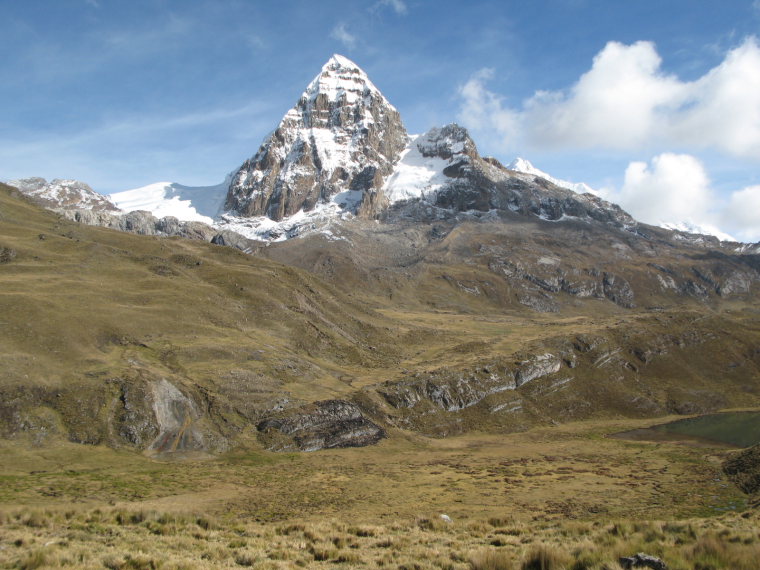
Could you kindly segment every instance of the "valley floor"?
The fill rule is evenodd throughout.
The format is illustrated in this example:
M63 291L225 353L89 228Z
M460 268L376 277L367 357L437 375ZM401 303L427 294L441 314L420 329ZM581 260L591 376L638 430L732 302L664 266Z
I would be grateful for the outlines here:
M276 454L255 450L234 452L218 457L159 462L129 452L68 444L31 448L27 442L2 443L3 466L0 481L0 568L213 568L236 567L277 568L313 567L370 568L542 568L531 563L544 559L544 568L616 569L618 557L643 552L663 558L670 568L755 568L760 555L759 515L740 491L723 476L720 466L730 449L619 440L606 435L663 421L649 420L587 421L505 435L477 434L434 441L400 431L376 447L325 451L308 454Z

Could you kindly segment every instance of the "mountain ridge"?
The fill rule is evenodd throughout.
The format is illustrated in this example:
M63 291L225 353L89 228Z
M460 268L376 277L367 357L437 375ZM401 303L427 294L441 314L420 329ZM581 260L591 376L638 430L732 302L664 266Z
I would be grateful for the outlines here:
M448 129L460 132L458 124L436 127L421 135L408 135L398 112L358 65L343 56L333 54L254 155L218 185L199 187L163 182L112 194L113 213L121 207L127 211L146 210L158 219L168 216L182 221L203 222L225 233L239 234L245 240L276 242L318 231L332 236L331 226L352 216L379 218L396 202L416 200L436 206L437 192L447 186L463 189L449 159L420 152L420 144ZM574 183L552 177L523 158L517 158L504 168L496 159L487 159L494 167L535 177L524 181L545 180L554 186L599 197L601 193L582 183ZM731 237L712 228L676 221L659 225L683 235L694 234L713 235L724 241ZM621 210L615 205L597 201L594 209ZM527 215L557 216L529 208L524 210ZM592 200L564 198L565 203L587 201L586 207L592 207ZM79 218L97 222L99 217L83 213ZM57 206L70 209L77 207L69 200ZM464 137L478 154L474 142L464 130ZM110 227L130 225L108 221ZM481 180L477 183L493 184L494 180ZM48 201L48 207L56 207L55 201ZM554 209L565 207L555 202ZM90 210L83 198L82 206Z

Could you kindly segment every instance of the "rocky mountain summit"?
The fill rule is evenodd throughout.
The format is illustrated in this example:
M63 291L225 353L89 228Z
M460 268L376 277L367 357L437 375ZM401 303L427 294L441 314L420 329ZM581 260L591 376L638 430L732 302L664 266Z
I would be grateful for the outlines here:
M403 202L408 214L416 206L434 206L439 217L469 210L507 210L554 220L570 217L587 217L633 228L635 221L618 207L593 196L578 195L539 175L540 171L523 173L503 167L497 160L481 158L474 142L464 128L455 124L433 129L422 135L408 135L398 113L357 65L343 56L332 57L254 156L233 175L226 201L223 219L228 228L255 239L279 240L302 235L351 214L364 218L387 218L388 211ZM273 232L271 221L280 223Z
M407 143L407 135L399 114L357 65L342 56L334 55L324 66L319 74L309 85L296 104L284 117L275 131L267 138L254 156L244 163L232 179L226 201L226 208L230 213L245 217L264 215L277 221L301 211L313 210L319 203L332 202L359 215L373 215L381 206L379 190Z

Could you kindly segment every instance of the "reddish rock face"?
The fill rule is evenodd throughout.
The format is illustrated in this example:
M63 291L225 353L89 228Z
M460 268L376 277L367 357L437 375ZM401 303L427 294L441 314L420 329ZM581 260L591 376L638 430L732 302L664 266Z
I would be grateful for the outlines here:
M276 130L268 137L253 157L244 163L232 179L225 206L227 210L244 217L265 215L274 220L280 220L301 210L310 211L320 202L334 200L350 212L369 217L385 204L380 189L408 141L408 136L398 113L357 65L344 57L335 55L327 62L320 73L309 85L293 109L287 113Z

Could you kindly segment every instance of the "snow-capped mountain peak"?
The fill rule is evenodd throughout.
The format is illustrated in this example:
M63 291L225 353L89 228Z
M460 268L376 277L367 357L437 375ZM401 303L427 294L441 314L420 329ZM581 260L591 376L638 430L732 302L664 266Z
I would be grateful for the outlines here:
M679 222L660 222L658 225L663 228L686 233L701 235L705 235L717 237L720 241L737 242L736 238L722 231L716 227L709 224L699 223L687 220Z
M302 97L312 101L321 94L329 101L337 101L342 97L351 105L371 93L381 97L383 96L370 80L366 73L356 64L344 56L334 54L323 67L319 75L314 78L303 93Z
M407 143L407 135L399 114L357 65L343 56L334 55L310 83L293 108L285 114L277 129L267 138L254 156L243 164L233 177L225 207L231 215L246 217L265 216L277 222L300 212L310 212L319 205L333 202L336 195L343 195L339 202L353 213L370 213L378 207L378 191Z
M587 193L613 200L616 198L608 192L600 192L583 183L575 183L555 178L535 167L531 162L526 159L518 157L507 166L508 169L542 178L560 187L566 188L578 193ZM733 237L710 224L695 222L691 220L646 220L647 222L670 230L693 234L713 236L722 241L737 241ZM622 204L624 208L627 204Z
M568 189L580 194L588 193L599 196L601 193L584 183L576 183L556 178L537 168L529 160L519 157L511 162L507 167L508 169L519 172L536 176L544 179L560 187Z

